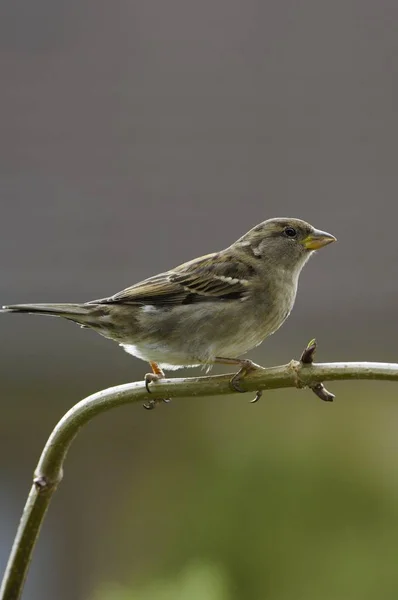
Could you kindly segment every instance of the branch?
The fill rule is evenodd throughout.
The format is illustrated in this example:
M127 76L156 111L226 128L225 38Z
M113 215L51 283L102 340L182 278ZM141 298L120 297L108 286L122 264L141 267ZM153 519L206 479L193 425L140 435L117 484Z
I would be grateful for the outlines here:
M62 478L64 460L71 444L80 429L97 415L125 404L141 402L151 399L224 395L235 393L230 386L231 374L199 377L165 379L153 385L151 394L147 391L144 382L131 383L112 387L89 396L70 409L58 423L49 438L40 458L11 552L0 590L0 600L16 600L20 598L34 547L39 534L41 525L53 494ZM365 362L312 363L316 345L313 339L304 351L300 361L292 361L288 364L264 369L260 367L250 372L242 381L242 386L246 392L294 387L298 388L309 387L324 400L331 400L334 396L324 388L322 381L364 379L398 381L398 364Z

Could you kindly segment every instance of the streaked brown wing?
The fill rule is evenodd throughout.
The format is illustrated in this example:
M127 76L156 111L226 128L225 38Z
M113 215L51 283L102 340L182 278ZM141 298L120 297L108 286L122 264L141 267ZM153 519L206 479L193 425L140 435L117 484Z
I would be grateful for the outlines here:
M170 281L170 277L169 273L165 273L150 278L136 284L123 290L111 297L98 301L109 304L115 303L138 304L151 304L155 305L166 304L177 304L184 300L186 293L183 287Z
M245 270L245 265L233 262L226 257L220 256L217 261L210 260L217 255L208 255L184 264L173 270L152 277L123 290L111 297L92 302L109 304L116 303L162 305L168 306L180 304L209 301L217 298L225 300L243 297L247 290L247 280L242 277Z

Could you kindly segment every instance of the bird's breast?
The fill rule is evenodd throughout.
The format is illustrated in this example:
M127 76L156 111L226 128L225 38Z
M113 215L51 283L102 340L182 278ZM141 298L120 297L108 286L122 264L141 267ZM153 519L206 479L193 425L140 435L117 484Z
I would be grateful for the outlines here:
M258 321L263 323L263 330L267 331L266 335L269 335L279 328L289 315L294 305L297 289L297 278L288 273L283 270L279 270L271 280L267 281L265 285L258 287L254 294L253 301L254 311L256 314Z

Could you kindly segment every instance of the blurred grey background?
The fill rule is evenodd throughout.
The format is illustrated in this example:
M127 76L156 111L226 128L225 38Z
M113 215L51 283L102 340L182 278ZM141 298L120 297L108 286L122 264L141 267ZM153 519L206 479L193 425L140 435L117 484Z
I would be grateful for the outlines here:
M109 295L141 279L196 256L227 246L256 223L274 216L298 216L337 236L339 243L318 254L304 270L295 310L283 329L250 356L266 365L297 358L310 337L319 338L319 360L396 360L397 240L397 3L387 0L258 2L253 0L147 1L122 0L65 2L4 0L0 5L0 207L0 302L81 301ZM333 406L323 404L310 393L291 390L269 394L256 407L247 405L248 396L213 399L178 400L149 414L137 406L125 407L98 419L79 435L67 460L65 477L50 509L29 576L24 598L70 600L150 598L195 598L214 600L395 598L398 592L397 429L396 386L353 383L329 386L339 395ZM0 566L4 566L39 454L54 424L71 405L100 388L142 378L147 367L96 334L58 320L22 315L1 315Z

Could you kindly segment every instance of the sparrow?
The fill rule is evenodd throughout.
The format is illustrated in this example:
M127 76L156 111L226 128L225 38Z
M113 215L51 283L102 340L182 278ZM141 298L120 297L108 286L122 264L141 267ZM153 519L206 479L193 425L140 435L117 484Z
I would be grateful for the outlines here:
M240 368L231 381L231 386L242 392L239 381L257 365L241 357L278 329L288 317L294 305L300 272L313 252L337 240L333 235L315 228L303 220L292 218L272 218L257 225L227 248L192 260L163 273L148 278L109 297L83 303L51 304L20 304L3 306L3 312L33 313L63 317L119 343L128 353L149 363L152 372L145 375L146 386L164 377L164 369L201 366L208 368L217 363L235 365Z

